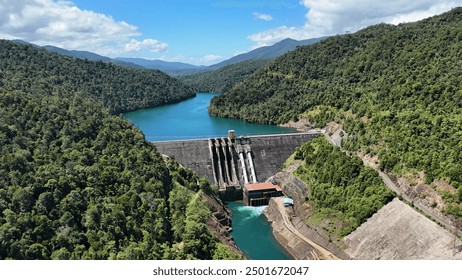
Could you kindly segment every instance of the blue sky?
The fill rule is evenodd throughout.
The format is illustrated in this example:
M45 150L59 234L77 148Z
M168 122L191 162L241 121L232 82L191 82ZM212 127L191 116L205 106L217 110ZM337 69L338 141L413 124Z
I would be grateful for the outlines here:
M11 39L20 39L41 45L53 45L68 49L85 50L112 57L138 57L171 61L178 61L200 65L209 65L261 46L270 45L289 37L297 40L356 31L367 26L383 22L395 24L417 20L447 11L462 4L462 0L310 0L0 0L0 38Z
M175 0L119 0L115 1L103 0L77 0L73 2L79 7L110 15L117 21L125 21L138 27L142 33L138 40L152 38L168 44L168 49L165 53L161 53L156 56L170 60L177 57L180 61L192 56L194 61L201 57L207 64L206 57L212 57L228 58L242 52L246 52L259 44L246 38L250 35L283 25L292 26L300 26L304 24L307 9L296 0L256 1L230 1L218 0L214 1L204 0L195 1ZM153 54L145 53L146 58Z

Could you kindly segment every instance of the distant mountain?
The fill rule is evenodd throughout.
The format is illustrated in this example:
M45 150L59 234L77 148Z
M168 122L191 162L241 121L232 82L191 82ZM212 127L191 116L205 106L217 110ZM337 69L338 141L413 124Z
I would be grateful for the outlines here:
M170 62L159 60L151 60L139 58L118 58L114 58L117 60L131 63L136 64L148 69L155 69L160 70L167 73L173 74L179 71L184 70L197 69L201 69L208 68L205 66L198 66L190 64L178 62Z
M22 44L29 44L38 47L40 47L52 52L71 57L93 61L109 62L118 65L134 68L142 68L159 70L173 76L182 76L216 70L228 65L230 65L254 59L264 59L273 58L279 56L297 48L299 46L311 45L320 41L327 37L323 37L319 38L315 38L299 41L289 38L281 41L271 46L267 46L255 49L247 53L240 54L222 62L209 66L200 66L179 62L170 62L159 60L151 60L140 58L126 58L122 57L112 58L100 55L87 51L69 50L50 45L42 46L35 45L21 40L14 40L14 42Z
M68 50L57 47L55 46L47 45L41 47L49 51L54 52L59 54L76 58L85 59L87 59L92 61L96 61L109 62L113 60L109 57L105 57L91 52L86 51Z
M44 46L41 47L51 52L57 53L61 55L77 58L82 59L86 59L92 61L100 61L108 63L109 62L117 65L129 67L134 68L143 68L143 67L137 64L118 60L103 56L99 55L98 54L86 51L70 50L63 49L55 46L48 45Z
M313 38L305 40L299 41L292 39L288 38L281 41L271 46L260 47L249 52L248 53L240 54L229 59L213 65L208 67L214 69L218 69L224 66L252 59L262 59L273 58L279 56L288 52L294 50L299 46L311 45L320 41L328 37L321 37L319 38Z
M204 71L208 68L205 66L198 66L190 64L178 62L168 62L160 60L151 60L139 58L111 58L87 51L69 50L50 45L42 46L37 45L21 40L13 40L13 42L20 44L33 45L31 46L39 47L58 54L74 58L85 59L92 61L100 61L108 63L112 63L117 65L140 69L153 69L162 71L171 75L178 75L182 74L184 75Z
M13 42L24 45L30 45L35 47L42 48L48 51L62 55L75 58L82 59L86 59L92 61L100 61L108 63L112 63L120 66L124 66L137 69L145 68L137 64L121 61L107 57L99 55L98 54L86 51L70 50L65 49L50 45L41 46L21 40L11 40Z
M244 54L241 54L217 64L207 67L205 71L198 72L194 70L188 73L185 71L177 74L180 80L193 87L198 91L203 92L225 93L226 92L258 70L269 64L272 59L295 49L299 46L304 46L316 43L327 37L316 38L299 41L288 38L273 45L256 49Z
M320 38L315 38L299 41L289 38L281 41L271 46L267 46L255 49L247 53L240 54L222 62L209 66L199 66L178 62L168 62L160 60L150 60L138 58L114 58L117 60L128 62L140 65L149 69L157 69L167 73L179 76L183 76L220 69L225 66L255 59L264 59L273 58L295 49L298 46L310 45L318 42L327 37L322 37Z

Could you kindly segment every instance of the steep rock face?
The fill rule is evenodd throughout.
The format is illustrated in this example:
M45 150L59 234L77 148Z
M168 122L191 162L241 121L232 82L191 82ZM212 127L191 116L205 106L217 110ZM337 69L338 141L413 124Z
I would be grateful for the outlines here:
M212 197L207 195L203 195L202 198L207 204L209 208L213 214L207 219L206 224L209 230L213 232L218 239L223 243L226 244L231 251L239 255L243 258L245 258L244 254L240 250L237 246L233 238L230 234L232 223L232 214L221 201Z
M299 217L303 217L307 215L306 211L306 207L308 207L304 198L308 195L308 191L304 183L296 177L291 173L286 171L282 171L277 173L272 179L274 183L276 183L281 186L283 190L286 195L294 200L294 208L295 214Z

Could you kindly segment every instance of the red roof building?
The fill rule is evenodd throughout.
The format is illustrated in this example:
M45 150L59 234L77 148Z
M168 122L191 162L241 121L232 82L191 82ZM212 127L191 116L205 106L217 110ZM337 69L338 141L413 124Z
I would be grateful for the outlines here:
M279 186L274 184L270 182L265 183L247 184L244 187L244 191L243 198L245 203L250 206L254 206L267 205L271 197L277 197L283 195L282 190Z

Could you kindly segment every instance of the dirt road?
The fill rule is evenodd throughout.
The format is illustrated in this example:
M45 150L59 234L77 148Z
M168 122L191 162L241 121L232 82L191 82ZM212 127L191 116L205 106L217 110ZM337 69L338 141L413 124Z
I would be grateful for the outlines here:
M311 240L307 238L296 229L293 225L289 218L289 216L283 203L284 199L283 197L277 197L273 198L277 204L279 212L280 212L283 219L284 224L287 229L298 237L302 240L307 243L314 248L318 252L312 252L312 254L315 259L332 260L338 260L338 258L329 251L324 248Z

